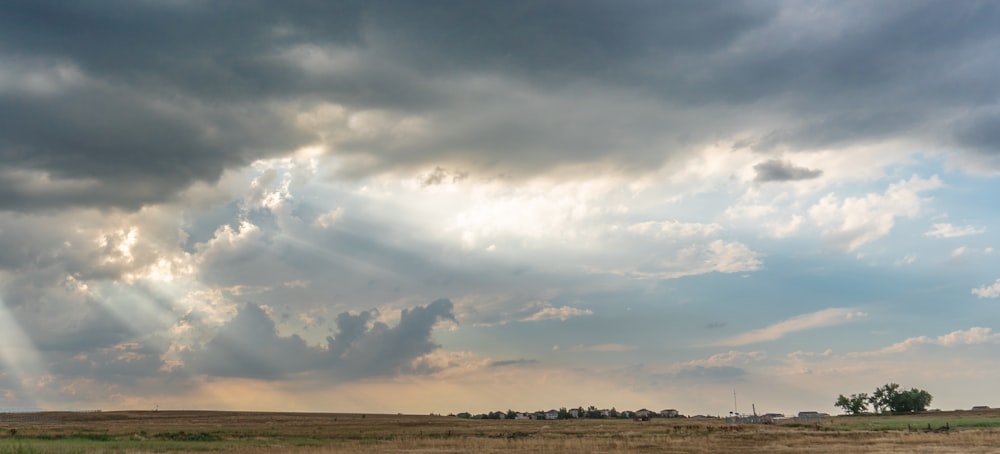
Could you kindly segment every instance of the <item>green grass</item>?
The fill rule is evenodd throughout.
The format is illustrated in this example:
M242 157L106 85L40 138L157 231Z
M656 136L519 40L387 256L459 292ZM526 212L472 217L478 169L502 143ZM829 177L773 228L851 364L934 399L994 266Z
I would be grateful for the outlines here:
M0 446L0 454L35 454L40 452L32 447L25 447L22 443L18 442L7 445Z
M897 430L902 431L911 430L926 430L929 425L933 430L947 425L950 429L975 428L989 428L1000 427L1000 418L990 417L936 417L924 415L898 415L896 416L878 416L838 417L823 428L831 430L861 430L884 431Z

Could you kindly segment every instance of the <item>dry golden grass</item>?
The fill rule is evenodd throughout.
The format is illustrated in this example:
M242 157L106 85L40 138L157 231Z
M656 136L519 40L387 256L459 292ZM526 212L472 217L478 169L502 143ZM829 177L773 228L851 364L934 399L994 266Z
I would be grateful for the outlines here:
M813 425L732 425L716 420L655 419L647 423L624 420L495 421L422 416L174 411L152 412L50 413L27 415L0 415L0 428L7 438L0 440L0 452L116 452L127 453L154 452L201 452L210 451L252 453L279 452L317 453L388 452L445 453L484 452L657 452L690 453L737 451L785 453L829 453L856 452L881 453L979 453L1000 452L1000 427L988 427L981 421L993 421L1000 426L1000 415L976 415L977 427L961 427L962 414L934 414L933 418L899 417L892 423L924 428L926 421L953 421L948 433L926 433L922 431L856 429L882 421L873 416L868 423L864 418L834 418ZM6 436L11 427L18 431L15 437Z

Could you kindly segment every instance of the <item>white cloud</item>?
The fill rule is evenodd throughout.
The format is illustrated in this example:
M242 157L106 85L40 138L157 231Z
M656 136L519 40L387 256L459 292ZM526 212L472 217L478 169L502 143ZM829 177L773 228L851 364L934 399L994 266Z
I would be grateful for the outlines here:
M721 240L715 240L706 245L693 245L683 248L670 257L659 258L652 262L639 267L622 268L602 271L597 271L626 276L638 279L671 279L714 272L731 273L761 270L762 265L759 254L740 242L734 241L728 242Z
M947 223L938 223L933 225L933 229L925 233L926 236L941 238L952 238L972 235L981 234L986 231L986 227L962 226L957 226Z
M961 246L954 249L949 256L949 262L958 264L966 262L973 258L991 255L994 250L990 247L979 249L965 246Z
M933 337L921 336L908 338L902 341L873 352L862 352L849 355L856 357L878 356L909 351L920 345L936 345L948 347L967 345L976 345L992 343L1000 343L1000 333L993 333L990 327L973 327L967 330L958 330L935 338Z
M799 215L793 215L788 221L783 223L777 222L769 223L764 226L768 229L767 236L774 238L785 238L797 232L803 223L803 217Z
M563 306L561 307L546 307L531 315L521 320L524 321L536 321L557 319L564 321L570 318L580 316L593 315L593 311L586 309L581 309L568 306Z
M809 209L809 214L818 225L824 229L822 233L848 251L853 251L865 244L890 234L897 217L913 218L918 215L923 201L919 195L923 192L941 187L942 183L936 175L926 179L915 175L909 179L892 184L883 194L870 193L862 197L849 197L842 200L832 193L827 195Z
M333 226L340 222L344 216L344 212L343 208L339 207L329 211L317 217L313 224L316 226L325 229Z
M670 221L658 222L650 221L630 225L626 228L629 232L656 237L679 238L701 236L709 236L714 235L721 231L722 227L714 223L709 224L697 223L687 223L675 221Z
M714 367L731 366L735 364L745 364L750 362L762 360L766 358L766 353L762 351L741 352L735 350L713 355L705 359L698 359L676 364L673 366L682 368L691 367Z
M797 316L771 325L765 328L749 331L731 338L715 343L716 346L738 346L761 342L776 340L790 333L823 327L847 323L862 318L867 317L867 313L854 310L850 308L829 308L814 313Z
M974 294L980 298L995 298L1000 297L1000 279L998 279L991 285L985 285L971 290L971 293Z

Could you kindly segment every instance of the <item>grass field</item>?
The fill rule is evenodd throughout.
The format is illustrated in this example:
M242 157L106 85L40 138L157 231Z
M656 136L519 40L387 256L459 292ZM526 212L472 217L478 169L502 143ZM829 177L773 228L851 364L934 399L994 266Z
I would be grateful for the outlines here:
M939 412L908 416L834 417L813 424L735 425L716 420L658 419L643 423L626 420L577 420L537 421L470 420L431 416L175 411L150 412L46 413L0 415L0 453L76 453L225 452L255 453L272 452L321 453L348 452L410 452L433 453L464 452L673 452L684 453L737 451L792 453L890 452L899 453L977 453L1000 452L1000 412ZM947 426L949 431L926 432L928 426L934 429Z

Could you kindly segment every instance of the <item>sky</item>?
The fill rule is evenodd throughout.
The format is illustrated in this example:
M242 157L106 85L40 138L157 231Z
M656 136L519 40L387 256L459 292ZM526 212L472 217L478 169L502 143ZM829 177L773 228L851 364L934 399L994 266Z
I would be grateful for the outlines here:
M1000 264L996 232L1000 232L1000 3L968 1L424 1L195 1L173 0L74 2L12 0L0 5L0 409L213 409L442 414L570 407L677 409L682 413L837 411L835 398L893 382L930 391L936 409L1000 406Z

